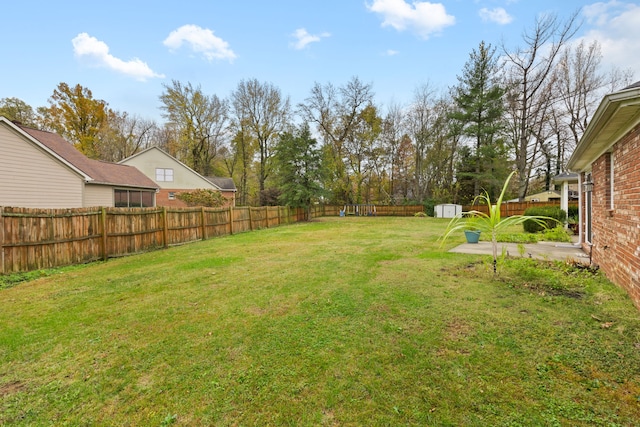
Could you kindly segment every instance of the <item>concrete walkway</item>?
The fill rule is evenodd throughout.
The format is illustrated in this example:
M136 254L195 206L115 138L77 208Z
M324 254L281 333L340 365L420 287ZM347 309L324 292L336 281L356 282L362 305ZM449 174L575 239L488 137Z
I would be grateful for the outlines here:
M540 242L531 244L524 244L524 251L523 256L537 259L565 261L574 260L585 264L589 264L589 254L585 253L579 245L569 243L547 242ZM492 255L492 246L491 242L482 241L474 244L465 243L450 250L449 252L475 254ZM501 256L504 247L508 256L515 257L520 257L520 251L517 243L502 243L498 242L498 255Z

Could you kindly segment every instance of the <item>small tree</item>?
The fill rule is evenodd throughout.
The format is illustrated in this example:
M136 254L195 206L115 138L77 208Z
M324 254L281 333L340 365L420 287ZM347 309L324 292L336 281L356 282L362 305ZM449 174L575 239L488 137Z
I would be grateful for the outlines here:
M225 205L226 199L220 192L209 189L198 189L191 191L177 194L177 198L185 202L189 206L218 207Z
M543 216L523 215L515 215L504 218L501 215L501 204L510 180L515 173L515 171L509 175L504 184L499 197L496 203L492 204L490 196L487 192L476 197L473 203L479 202L488 206L488 214L475 210L459 214L450 221L441 239L442 243L455 232L461 231L472 228L482 232L488 232L491 236L493 259L493 266L494 274L497 274L497 260L498 254L497 235L508 227L521 224L529 220L535 222L546 230L548 220L556 221L555 219Z

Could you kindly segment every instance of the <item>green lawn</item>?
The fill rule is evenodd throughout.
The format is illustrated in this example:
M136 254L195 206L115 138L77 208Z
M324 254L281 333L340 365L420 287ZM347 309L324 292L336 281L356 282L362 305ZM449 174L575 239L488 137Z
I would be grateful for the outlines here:
M636 426L640 417L640 314L623 292L598 274L559 263L541 263L527 259L501 260L498 277L493 276L490 257L450 254L446 250L464 239L451 239L442 250L437 239L448 222L429 218L333 218L220 238L165 250L67 269L0 290L0 425L304 425L554 426Z

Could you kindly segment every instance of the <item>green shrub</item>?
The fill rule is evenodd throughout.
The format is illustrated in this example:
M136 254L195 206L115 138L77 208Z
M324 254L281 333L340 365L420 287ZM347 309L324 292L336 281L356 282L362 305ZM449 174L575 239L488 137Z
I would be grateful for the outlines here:
M566 220L566 212L557 206L547 206L543 207L532 207L525 210L524 216L528 216L549 217L544 221L547 229L553 229ZM527 220L523 222L524 231L531 233L537 233L546 229L538 222L531 220Z
M569 205L568 207L567 214L567 218L578 218L579 213L579 209L578 205Z
M428 216L433 217L435 216L435 207L436 203L435 199L429 198L424 201L423 204L425 212Z
M191 191L177 194L177 199L184 201L187 205L192 206L217 207L223 206L225 204L226 200L219 191L215 191L210 189L197 189Z

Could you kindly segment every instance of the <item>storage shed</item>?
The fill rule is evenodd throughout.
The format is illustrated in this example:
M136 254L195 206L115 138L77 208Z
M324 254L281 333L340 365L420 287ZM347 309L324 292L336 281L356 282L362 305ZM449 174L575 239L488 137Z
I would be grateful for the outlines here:
M434 216L437 218L453 218L458 215L462 213L462 205L454 204L439 204L434 207Z

